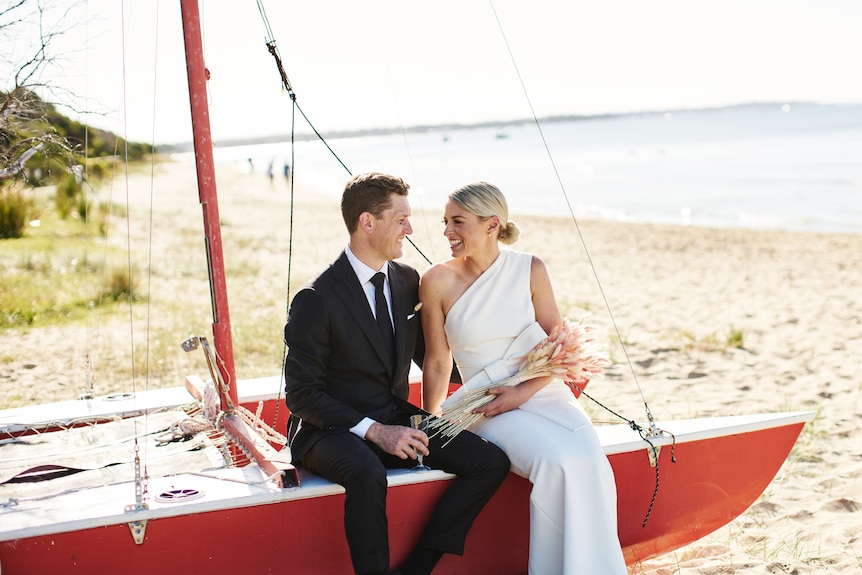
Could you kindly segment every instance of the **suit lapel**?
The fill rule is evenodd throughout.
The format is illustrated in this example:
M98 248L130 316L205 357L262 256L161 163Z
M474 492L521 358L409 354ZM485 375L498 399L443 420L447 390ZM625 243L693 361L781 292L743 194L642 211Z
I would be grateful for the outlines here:
M334 291L343 302L345 307L365 334L378 356L379 360L384 364L391 375L392 368L384 348L383 339L378 328L364 291L345 253L342 253L333 265L333 277L336 281ZM396 341L398 341L396 325ZM393 271L391 265L389 271ZM400 346L396 343L396 349Z

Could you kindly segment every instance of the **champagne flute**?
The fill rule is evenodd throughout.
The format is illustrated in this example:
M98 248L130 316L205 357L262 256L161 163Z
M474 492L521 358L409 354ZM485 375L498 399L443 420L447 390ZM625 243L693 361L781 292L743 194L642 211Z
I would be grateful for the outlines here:
M410 422L411 428L426 432L429 419L430 417L419 414L410 416ZM417 456L417 465L411 469L414 471L419 471L430 470L430 468L424 465L423 459L424 457L420 451L415 448L413 449Z

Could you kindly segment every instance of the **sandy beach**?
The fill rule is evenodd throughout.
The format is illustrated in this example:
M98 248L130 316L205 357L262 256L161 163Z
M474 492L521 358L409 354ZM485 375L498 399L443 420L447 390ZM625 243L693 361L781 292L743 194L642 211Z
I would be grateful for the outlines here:
M727 526L685 548L634 567L631 572L660 575L858 573L862 572L862 281L862 235L817 234L588 221L511 214L523 232L513 248L538 254L549 267L561 313L575 320L588 312L608 343L612 359L624 366L588 388L593 396L628 418L644 421L644 399L657 420L807 409L816 412L778 476L752 508ZM210 305L194 166L167 162L139 174L98 191L98 201L128 202L128 241L125 220L113 222L107 241L131 255L141 299L130 314L128 306L113 313L95 312L83 323L0 332L0 409L76 397L88 381L83 358L90 358L97 394L180 385L188 373L205 374L202 355L183 353L178 344L191 334L209 335ZM289 296L336 257L347 239L336 200L340 192L297 177L294 202L284 180L219 168L217 176L238 377L247 378L279 373L282 356L281 333ZM449 256L438 213L414 204L413 241L432 262ZM409 245L403 260L421 270L429 264ZM586 402L597 424L614 421L608 413ZM114 254L116 266L129 260ZM511 195L529 190L502 190Z

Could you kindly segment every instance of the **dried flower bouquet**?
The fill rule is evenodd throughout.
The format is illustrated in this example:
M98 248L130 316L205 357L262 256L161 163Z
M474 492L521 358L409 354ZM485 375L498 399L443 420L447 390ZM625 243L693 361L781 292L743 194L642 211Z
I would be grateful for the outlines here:
M481 419L483 415L473 411L496 397L487 393L490 388L505 385L511 386L538 377L551 376L582 387L591 379L604 377L604 370L612 364L606 352L597 345L593 327L584 323L584 317L575 324L566 319L552 331L550 335L534 347L526 357L519 371L508 378L454 394L442 404L442 414L429 423L429 428L451 438Z

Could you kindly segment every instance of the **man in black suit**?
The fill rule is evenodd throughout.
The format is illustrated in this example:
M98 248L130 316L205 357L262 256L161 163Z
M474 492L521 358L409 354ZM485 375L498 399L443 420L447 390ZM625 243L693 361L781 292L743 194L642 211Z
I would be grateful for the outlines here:
M386 467L412 467L418 449L429 465L458 475L438 504L416 548L398 571L404 575L429 574L443 553L463 554L464 540L476 516L501 484L509 469L509 460L498 447L467 431L443 448L444 438L428 438L424 432L409 428L409 417L422 411L407 402L410 361L415 358L420 365L424 349L418 301L418 273L411 267L391 261L402 255L402 241L411 231L407 184L399 178L379 173L365 173L352 178L345 187L340 206L349 234L349 244L336 261L293 298L285 328L285 342L289 348L285 368L287 406L291 411L288 435L293 458L312 472L345 487L345 530L356 574L385 574L390 566L386 511ZM386 303L377 297L380 272Z

